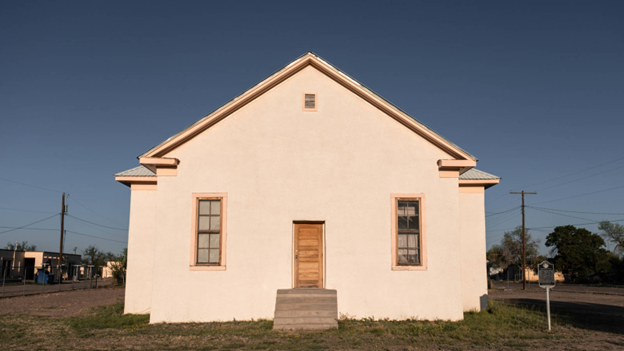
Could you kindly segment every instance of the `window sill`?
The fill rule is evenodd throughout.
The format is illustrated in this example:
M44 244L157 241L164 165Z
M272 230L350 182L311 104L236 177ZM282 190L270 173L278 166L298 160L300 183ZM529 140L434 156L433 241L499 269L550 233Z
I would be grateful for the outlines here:
M226 270L226 266L201 266L197 265L199 266L189 266L190 271L224 271Z
M415 266L399 265L393 265L392 268L393 271L426 271L427 269L426 265Z

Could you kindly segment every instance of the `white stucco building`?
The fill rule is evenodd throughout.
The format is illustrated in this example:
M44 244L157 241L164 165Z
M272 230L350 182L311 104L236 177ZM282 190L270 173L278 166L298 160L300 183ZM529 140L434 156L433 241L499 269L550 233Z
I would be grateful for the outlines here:
M138 157L141 166L115 175L116 180L131 187L127 282L125 313L151 313L151 322L175 322L273 318L278 289L305 288L336 289L338 311L349 316L400 319L406 318L460 320L464 311L483 309L487 302L484 190L500 181L498 177L474 169L478 160L311 52L307 53L217 110Z

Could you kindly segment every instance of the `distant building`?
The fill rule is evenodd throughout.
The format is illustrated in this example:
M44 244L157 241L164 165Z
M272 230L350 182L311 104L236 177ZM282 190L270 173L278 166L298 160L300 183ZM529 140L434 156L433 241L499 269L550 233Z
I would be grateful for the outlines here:
M33 280L36 273L41 270L56 274L58 267L58 258L59 254L57 252L41 251L17 251L4 249L0 249L0 260L2 263L2 274L11 279L20 279ZM77 268L81 263L81 255L64 253L62 270L64 279L73 275Z

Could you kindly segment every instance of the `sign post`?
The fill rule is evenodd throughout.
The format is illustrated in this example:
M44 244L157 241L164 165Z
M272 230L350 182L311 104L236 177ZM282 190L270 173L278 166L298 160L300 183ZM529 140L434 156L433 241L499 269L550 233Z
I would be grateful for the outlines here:
M548 326L548 330L551 331L550 303L549 296L549 290L555 286L555 272L554 265L548 262L549 261L545 261L539 264L538 270L539 282L539 286L546 289L546 300L547 310Z

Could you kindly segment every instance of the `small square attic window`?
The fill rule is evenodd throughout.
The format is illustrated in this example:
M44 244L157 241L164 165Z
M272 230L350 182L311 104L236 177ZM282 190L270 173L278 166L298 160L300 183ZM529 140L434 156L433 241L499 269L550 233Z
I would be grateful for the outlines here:
M303 93L303 111L317 111L317 103L318 105L317 93L310 92L307 92Z

